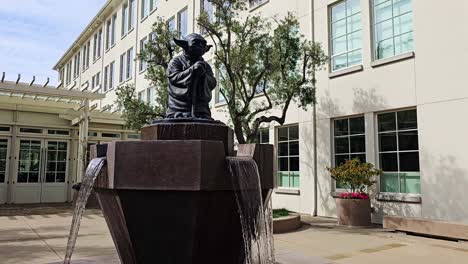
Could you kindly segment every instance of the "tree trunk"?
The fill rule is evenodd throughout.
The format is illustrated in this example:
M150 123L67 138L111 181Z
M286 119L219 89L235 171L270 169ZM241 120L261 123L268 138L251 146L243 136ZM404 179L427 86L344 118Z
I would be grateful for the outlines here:
M233 122L234 126L234 132L236 136L237 140L239 144L246 144L246 142L243 131L241 122L236 121L238 122Z

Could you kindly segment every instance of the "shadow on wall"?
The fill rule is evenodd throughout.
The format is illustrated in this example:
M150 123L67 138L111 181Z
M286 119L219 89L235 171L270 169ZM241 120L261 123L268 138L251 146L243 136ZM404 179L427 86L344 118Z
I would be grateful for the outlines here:
M375 89L366 90L358 88L354 88L353 91L354 91L353 112L357 114L362 113L380 111L387 109L388 105L385 99L381 96L377 95Z
M437 220L459 222L468 224L468 196L466 195L468 184L468 175L467 164L462 165L457 162L457 158L451 155L439 156L424 153L421 158L421 164L428 164L427 168L423 168L421 175L422 209L422 217Z
M319 99L319 109L325 112L325 116L328 117L318 121L317 135L318 141L318 176L319 180L318 189L319 207L318 214L322 216L327 216L336 217L336 208L335 199L331 196L331 192L334 191L334 184L326 168L334 165L332 162L332 156L333 150L331 149L332 145L331 125L332 125L331 119L353 114L362 114L367 112L371 112L385 110L388 104L387 105L385 98L376 94L376 89L366 90L358 88L353 88L354 93L351 113L343 111L343 107L340 106L338 99L332 98L329 92L327 90Z

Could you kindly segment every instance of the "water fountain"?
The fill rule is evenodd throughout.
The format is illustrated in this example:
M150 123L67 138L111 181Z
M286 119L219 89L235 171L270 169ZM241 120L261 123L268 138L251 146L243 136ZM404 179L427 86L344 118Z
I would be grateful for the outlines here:
M225 125L207 118L196 118L197 112L205 114L208 107L206 100L206 105L201 106L196 102L192 102L192 118L179 117L162 120L143 128L141 141L115 141L105 146L97 146L92 152L96 159L91 162L84 189L93 185L122 264L187 264L191 263L218 264L274 264L274 252L272 240L270 195L274 185L273 146L253 144L239 146L235 157L233 131ZM84 199L77 202L77 212L73 222L69 245L73 245L79 223L81 206ZM103 172L99 173L92 169L106 160ZM80 199L87 195L86 190L80 190Z

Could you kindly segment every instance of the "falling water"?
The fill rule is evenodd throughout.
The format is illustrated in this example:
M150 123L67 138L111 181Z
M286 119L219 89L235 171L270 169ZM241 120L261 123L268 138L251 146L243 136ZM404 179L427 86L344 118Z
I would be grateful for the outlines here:
M273 237L272 232L272 216L271 203L269 202L264 205L262 198L262 192L259 173L257 165L253 159L248 157L228 157L228 163L232 178L233 185L236 190L236 199L238 206L244 241L245 264L275 264Z
M75 246L82 217L89 197L92 191L94 183L96 178L100 173L106 161L106 158L96 158L91 161L86 170L85 176L83 179L77 198L73 216L72 223L70 231L68 240L66 253L64 261L64 264L70 264L71 259Z

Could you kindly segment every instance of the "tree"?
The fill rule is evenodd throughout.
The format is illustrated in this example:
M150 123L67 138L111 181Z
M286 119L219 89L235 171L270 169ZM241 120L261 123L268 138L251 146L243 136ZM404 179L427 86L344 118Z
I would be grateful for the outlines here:
M290 105L294 102L304 109L315 102L315 93L316 85L315 72L325 65L327 58L319 44L309 41L299 33L299 23L296 17L290 13L285 18L271 22L257 15L240 16L246 10L246 1L240 0L212 0L216 19L205 13L200 16L197 21L201 28L208 34L215 46L215 64L219 74L219 86L220 92L225 99L236 137L239 143L255 142L261 126L266 123L276 122L283 125ZM262 99L258 99L257 95L263 95ZM269 114L275 111L280 115Z
M125 85L117 89L117 103L122 109L124 119L126 120L126 126L132 129L138 130L144 125L155 119L164 118L166 113L168 98L168 80L166 76L166 70L169 63L176 53L180 52L179 47L172 44L174 37L178 36L177 31L171 30L164 19L158 17L152 28L153 32L151 36L150 40L140 54L138 54L138 60L147 62L147 70L145 78L149 80L151 84L156 90L155 102L150 103L141 101L137 98L134 85Z
M274 121L281 125L285 123L286 114L292 103L296 103L305 110L310 104L315 102L315 72L323 67L327 60L320 44L309 41L299 33L299 23L295 15L289 14L284 18L268 20L258 15L245 15L247 8L245 0L210 0L215 11L214 16L204 12L197 18L197 23L214 45L214 62L218 78L219 93L225 98L230 119L237 139L239 143L256 142L261 127ZM171 39L177 34L170 31L163 19L158 19L153 28L157 35L138 58L149 61L149 68L147 76L158 89L160 108L165 108L167 103L167 86L166 69L169 61L177 52L171 44ZM127 114L128 117L134 117L135 123L142 121L138 114ZM145 111L126 109L138 113ZM280 113L276 115L271 113Z

